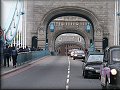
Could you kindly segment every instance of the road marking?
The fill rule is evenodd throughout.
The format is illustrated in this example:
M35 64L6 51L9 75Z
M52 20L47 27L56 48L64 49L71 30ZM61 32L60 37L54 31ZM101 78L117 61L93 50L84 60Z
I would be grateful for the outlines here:
M71 76L68 74L67 77L68 78Z
M70 60L68 55L68 64L69 62L68 67L68 71L66 84L66 90L70 89L69 88L70 75Z
M70 71L70 68L68 68L68 71Z
M68 90L69 86L67 84L66 86L66 90Z
M67 80L67 84L69 84L69 77Z
M70 65L70 60L68 56L69 67Z
M70 74L70 71L68 71L68 74Z
M70 70L70 65L68 68L69 72Z

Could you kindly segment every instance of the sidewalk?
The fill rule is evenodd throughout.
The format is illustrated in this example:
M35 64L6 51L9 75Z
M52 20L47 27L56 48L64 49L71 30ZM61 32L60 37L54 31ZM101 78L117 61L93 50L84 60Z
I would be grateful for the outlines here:
M12 61L13 60L9 61L9 67L5 66L7 67L2 66L1 70L1 74L12 69L13 69L12 62Z
M18 66L15 67L17 68L13 68L13 64L11 59L11 61L9 61L9 67L5 66L7 67L3 67L2 65L1 71L1 75L6 75L7 74L18 70L30 65L33 63L34 63L41 59L41 60L47 57L46 55L45 57L44 57L34 60L31 61Z
M13 72L17 70L22 69L22 68L27 66L37 61L37 60L26 63L25 63L21 65L15 67L17 68L13 68L13 66L12 59L9 63L9 67L5 66L7 67L2 66L1 71L1 75L5 75L9 73Z

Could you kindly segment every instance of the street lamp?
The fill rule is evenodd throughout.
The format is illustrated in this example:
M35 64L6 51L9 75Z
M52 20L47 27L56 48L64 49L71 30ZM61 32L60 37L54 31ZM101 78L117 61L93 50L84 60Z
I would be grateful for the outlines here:
M119 18L119 46L120 44L120 12L117 13L117 14Z
M4 43L4 31L0 25L0 56L1 62L0 60L1 64L2 66L3 64L3 59L4 59L3 55Z
M54 32L55 28L54 22L50 22L49 26L50 32ZM48 50L48 38L47 34L48 36L48 31L46 31L46 41L45 46L45 50Z

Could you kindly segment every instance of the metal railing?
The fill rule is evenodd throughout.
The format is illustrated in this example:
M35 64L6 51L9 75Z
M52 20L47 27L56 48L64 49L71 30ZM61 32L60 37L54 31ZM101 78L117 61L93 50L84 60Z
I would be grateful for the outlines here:
M45 56L50 55L50 52L48 50L44 50L42 51L37 51L25 52L19 53L17 57L17 65L21 65L28 62L32 61Z

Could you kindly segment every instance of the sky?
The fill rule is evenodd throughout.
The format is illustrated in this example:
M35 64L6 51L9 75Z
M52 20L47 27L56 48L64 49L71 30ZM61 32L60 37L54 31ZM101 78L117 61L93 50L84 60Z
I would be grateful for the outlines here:
M6 28L5 27L10 20L10 16L11 18L16 4L16 1L18 0L1 0L1 20L2 26L1 24L2 28Z
M22 9L22 3L20 2L17 3L18 0L2 0L1 3L1 26L4 31L4 35L8 42L9 40L9 42L13 41L14 37L19 33L16 32L20 32L21 33L22 28L21 30L22 25L21 27L22 23L21 25L22 16L21 18L22 15L20 14Z

